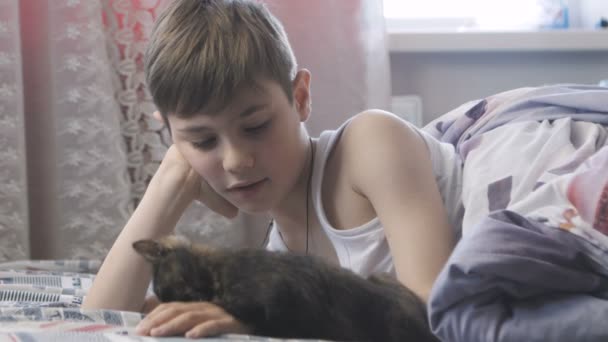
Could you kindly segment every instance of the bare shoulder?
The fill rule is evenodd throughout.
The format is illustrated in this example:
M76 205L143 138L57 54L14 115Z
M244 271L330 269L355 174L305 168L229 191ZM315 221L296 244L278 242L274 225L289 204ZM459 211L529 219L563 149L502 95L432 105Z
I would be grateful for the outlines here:
M359 226L377 216L378 197L388 195L396 189L395 184L411 181L410 175L422 173L427 174L428 167L422 170L427 164L428 156L426 146L413 127L395 115L381 110L368 110L355 115L346 127L328 159L325 171L323 191L323 201L328 218L334 227L343 228Z
M395 158L425 158L428 152L424 141L413 126L392 113L380 110L367 110L356 115L345 129L340 141L346 162L358 164L371 160L389 162Z
M347 150L362 148L375 148L391 142L401 142L415 140L421 140L414 128L405 121L392 113L381 110L373 109L361 112L354 116L349 124L346 128L341 139L344 148Z
M387 111L382 110L378 109L370 109L361 112L357 114L352 118L350 123L347 129L351 129L361 126L368 126L370 125L375 126L379 125L381 126L386 125L390 126L395 125L403 125L405 121L394 114Z

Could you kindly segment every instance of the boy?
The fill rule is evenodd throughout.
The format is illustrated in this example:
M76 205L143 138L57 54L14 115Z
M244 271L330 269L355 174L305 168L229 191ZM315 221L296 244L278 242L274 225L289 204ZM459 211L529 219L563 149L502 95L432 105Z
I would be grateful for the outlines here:
M139 205L108 254L82 307L141 310L151 275L147 263L130 247L135 240L157 238L171 233L186 207L195 199L224 216L233 217L241 210L251 213L268 212L274 219L268 248L317 255L366 276L378 272L390 272L425 301L428 297L432 284L453 247L458 218L451 214L457 208L459 167L452 148L434 141L391 114L379 111L366 111L355 116L337 130L324 133L318 140L309 137L304 125L311 112L310 72L298 69L282 25L258 2L238 0L175 0L157 20L146 55L146 77L151 94L160 113L155 114L170 130L174 143L169 149ZM194 337L231 333L248 333L249 329L212 303L168 303L157 306L137 327L140 334L156 336L183 334Z

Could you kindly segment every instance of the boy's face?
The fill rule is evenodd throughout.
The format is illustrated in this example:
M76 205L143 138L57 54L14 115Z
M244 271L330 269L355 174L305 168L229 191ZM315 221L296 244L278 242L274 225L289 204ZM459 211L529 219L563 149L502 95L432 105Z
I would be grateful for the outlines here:
M205 113L186 119L172 115L168 116L174 143L193 169L205 179L215 191L241 210L252 213L270 210L277 207L297 182L303 170L307 156L308 140L301 123L306 120L310 112L309 99L309 75L307 71L300 71L294 82L294 99L292 105L278 83L262 79L257 82L257 87L245 87L236 93L233 101L222 111L215 113Z

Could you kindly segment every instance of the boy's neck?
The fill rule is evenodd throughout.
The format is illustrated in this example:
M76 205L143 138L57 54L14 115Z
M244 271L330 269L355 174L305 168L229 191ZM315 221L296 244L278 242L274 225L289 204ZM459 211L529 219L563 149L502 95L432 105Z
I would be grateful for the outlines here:
M309 221L309 225L317 221L312 219L315 217L315 210L312 201L312 174L314 166L314 156L312 152L315 148L312 139L308 150L306 162L296 184L291 192L282 202L279 206L269 212L279 227L283 238L290 240L305 241L307 228L306 225L308 216ZM308 208L307 208L306 197L309 196L308 201Z

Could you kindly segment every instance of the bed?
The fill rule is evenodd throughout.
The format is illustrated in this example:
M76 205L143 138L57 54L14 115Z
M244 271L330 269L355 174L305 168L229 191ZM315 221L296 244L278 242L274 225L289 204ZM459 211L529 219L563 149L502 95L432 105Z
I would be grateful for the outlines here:
M608 341L608 259L608 88L565 84L512 90L467 103L444 115L425 127L426 131L440 140L454 145L463 165L462 199L465 210L460 240L434 285L428 305L431 328L443 341ZM155 340L134 335L133 329L142 317L139 313L102 310L82 311L79 307L99 265L99 261L74 260L70 261L29 261L0 264L0 340L21 341L71 340L120 341ZM230 335L211 340L279 341L255 336ZM162 340L186 340L180 338Z

